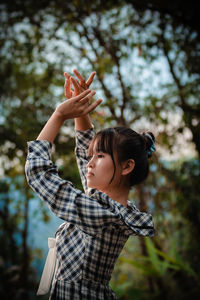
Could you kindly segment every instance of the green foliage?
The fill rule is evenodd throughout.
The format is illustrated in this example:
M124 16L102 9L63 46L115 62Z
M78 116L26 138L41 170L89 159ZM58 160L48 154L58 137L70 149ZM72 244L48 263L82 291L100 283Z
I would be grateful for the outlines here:
M2 177L0 182L1 212L1 256L3 260L2 266L1 289L12 285L10 298L19 297L18 291L31 291L34 286L34 279L26 275L35 272L31 267L33 255L41 255L39 250L32 252L27 243L29 219L34 217L48 222L50 217L47 208L40 202L31 216L29 209L31 201L38 201L27 186L24 177L24 166L27 146L26 142L35 138L63 96L63 71L71 72L75 66L87 77L92 70L98 71L93 87L104 100L102 107L97 113L93 113L92 117L97 128L118 125L129 125L139 130L151 130L155 132L159 156L153 158L150 168L150 175L142 189L133 191L133 196L139 207L149 207L154 216L157 234L154 240L146 239L144 244L138 238L130 239L116 266L117 273L113 275L112 285L119 297L123 299L187 299L186 297L198 298L199 287L197 283L200 267L198 259L200 218L199 166L200 140L200 117L199 94L200 87L199 66L199 41L198 32L165 14L165 0L161 5L163 14L155 13L154 1L143 2L133 1L50 1L46 0L36 3L32 1L8 1L0 5L0 18L1 26L0 43L1 47L0 86L1 99L0 106L0 142ZM72 181L78 188L82 188L78 174L73 153L74 146L72 123L68 122L68 131L62 130L55 142L56 150L53 154L53 160L58 163L60 176ZM182 150L193 146L192 156L197 158L190 160L186 157L170 166L161 160L163 150L180 157L184 155ZM16 285L12 287L13 278L18 278ZM20 246L16 241L16 236L20 237ZM17 192L18 198L11 196ZM168 11L174 11L172 6ZM26 293L25 300L29 297Z
M183 295L189 291L184 291L183 287L176 287L177 291L172 288L175 279L176 281L180 277L183 281L183 277L191 282L197 288L193 290L194 295L198 295L199 289L198 276L187 261L183 260L178 253L177 249L172 246L172 244L176 245L176 241L171 240L170 254L167 253L158 249L150 238L146 238L145 241L147 252L146 256L137 253L137 246L134 250L134 254L126 249L121 254L118 261L118 266L115 270L111 284L112 287L120 299L135 299L136 296L139 299L146 299L145 295L148 289L148 284L151 288L148 292L148 296L151 299L157 299L158 295L160 300L165 293L166 300L174 296L179 293ZM123 273L119 273L120 268ZM139 283L136 278L140 278ZM142 280L146 277L146 282ZM122 275L115 275L120 274Z

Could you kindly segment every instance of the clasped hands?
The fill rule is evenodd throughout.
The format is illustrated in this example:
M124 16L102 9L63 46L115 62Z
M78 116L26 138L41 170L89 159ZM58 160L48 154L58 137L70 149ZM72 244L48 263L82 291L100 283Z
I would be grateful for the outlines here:
M89 77L87 81L85 81L84 77L76 70L73 71L79 81L65 72L64 74L65 78L64 93L67 100L58 105L55 112L59 115L62 120L77 118L81 117L86 115L95 109L102 101L102 99L95 100L92 104L91 101L92 97L97 93L89 89L90 86L93 81L96 72L92 72ZM71 84L74 86L72 90Z

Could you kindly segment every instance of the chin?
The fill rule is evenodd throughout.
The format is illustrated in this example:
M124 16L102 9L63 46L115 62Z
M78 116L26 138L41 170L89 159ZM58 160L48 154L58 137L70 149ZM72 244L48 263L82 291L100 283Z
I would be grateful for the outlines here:
M97 189L99 188L95 185L89 182L87 182L88 189L89 188L93 189Z
M88 188L95 188L92 184L87 181L87 184Z

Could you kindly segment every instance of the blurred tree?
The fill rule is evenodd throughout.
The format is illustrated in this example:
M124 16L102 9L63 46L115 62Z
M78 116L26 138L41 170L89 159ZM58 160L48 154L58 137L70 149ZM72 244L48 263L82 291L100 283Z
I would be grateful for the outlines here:
M94 121L97 126L120 125L135 126L139 131L142 127L146 130L150 128L156 131L158 144L174 153L181 148L177 143L178 138L187 142L185 137L186 127L190 133L192 142L200 156L200 144L199 131L200 127L199 82L199 34L195 26L191 26L190 22L181 22L180 14L171 8L167 10L165 0L160 7L156 1L144 2L143 8L138 1L46 1L19 1L3 1L0 7L1 31L1 66L0 73L1 85L0 89L1 95L1 121L0 134L1 150L5 161L10 161L10 165L4 168L5 174L10 176L13 162L23 166L26 154L26 141L34 139L62 96L63 71L69 71L76 66L86 76L93 70L97 71L97 82L94 86L99 92L103 93L104 102L102 111L93 115ZM74 161L72 157L73 141L70 126L68 132L64 127L56 142L56 153L53 160L60 158L61 174L70 180L80 185L77 174L74 170ZM137 192L140 208L145 211L152 201L146 184L138 187ZM29 216L28 205L31 195L27 194L24 203L24 227L22 235L24 253L27 255L27 232ZM147 255L146 244L141 240L143 255ZM169 10L172 15L176 14L177 18L171 18ZM67 168L63 163L65 159L68 163ZM177 179L174 186L180 186ZM168 72L167 79L162 75ZM155 202L155 211L159 204ZM153 284L149 279L149 288ZM166 169L163 164L162 173ZM175 123L176 115L179 121ZM153 163L159 165L159 160ZM19 169L18 174L23 172ZM24 274L28 272L27 267ZM179 22L174 21L179 18Z
M152 62L160 58L165 58L168 64L172 79L167 86L158 85L167 91L162 97L148 93L146 98L152 100L151 115L149 113L148 102L145 103L147 116L150 120L155 117L163 123L167 121L162 115L169 111L173 111L175 107L180 107L183 114L181 126L175 129L181 131L185 125L191 130L196 148L200 152L199 137L199 105L198 101L199 87L199 70L194 68L198 65L199 56L198 52L199 42L198 35L187 27L174 25L173 20L168 17L161 17L160 15L143 12L136 13L130 6L124 6L120 9L105 10L115 5L111 1L105 6L98 2L91 3L78 1L62 3L51 1L44 1L39 5L31 5L31 0L25 5L19 1L15 4L5 6L8 12L4 28L8 22L15 27L19 20L25 20L27 30L21 28L21 34L26 41L23 46L34 49L34 55L30 56L31 61L37 60L37 69L46 66L48 71L47 77L42 80L54 79L51 75L60 67L67 64L77 64L79 57L83 57L83 61L79 68L96 69L100 86L106 97L106 105L109 109L109 116L119 124L129 125L139 119L145 113L140 111L140 99L137 89L141 91L141 82L136 80L134 88L132 78L137 75L136 70L130 70L129 74L123 74L123 67L129 63L137 50L143 64L148 58ZM60 60L53 58L52 53L56 53ZM128 110L132 112L131 116L127 116ZM44 53L49 53L49 57L44 57ZM11 31L11 25L6 30ZM73 50L73 56L68 52ZM47 87L47 97L50 95ZM54 61L50 65L49 61ZM31 53L30 49L26 50Z
M30 265L30 261L32 257L32 251L28 245L27 241L28 219L29 192L26 186L24 188L24 176L16 176L14 169L12 169L12 174L4 179L0 180L0 194L1 198L0 221L0 252L1 262L0 269L1 267L0 278L0 298L5 300L8 296L11 299L29 299L28 291L33 289L34 284L34 275L36 275L34 270ZM15 201L12 201L14 197Z
M199 18L199 4L198 2L194 0L190 1L185 0L179 1L181 0L174 0L165 1L167 0L162 1L154 0L146 0L142 1L136 0L128 0L125 2L132 4L135 8L143 11L148 9L154 12L159 12L161 15L165 17L167 15L171 16L171 20L178 25L183 25L186 27L190 27L191 29L200 33Z

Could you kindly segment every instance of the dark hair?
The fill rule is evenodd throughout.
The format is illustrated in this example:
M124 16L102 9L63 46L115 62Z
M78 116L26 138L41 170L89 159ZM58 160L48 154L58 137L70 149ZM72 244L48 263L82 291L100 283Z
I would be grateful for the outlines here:
M114 156L114 151L117 155L117 157L119 164L129 159L133 159L135 162L135 166L133 170L130 175L130 186L141 183L143 181L147 178L149 171L148 158L152 156L152 152L155 151L154 143L155 139L153 133L149 132L140 134L129 128L125 127L116 127L112 128L108 128L98 132L93 139L89 147L89 155L90 157L93 151L94 144L97 140L97 146L95 150L98 152L102 152L107 153L111 156L113 163L114 167L114 171L113 176L110 182L111 183L115 175L116 167Z

